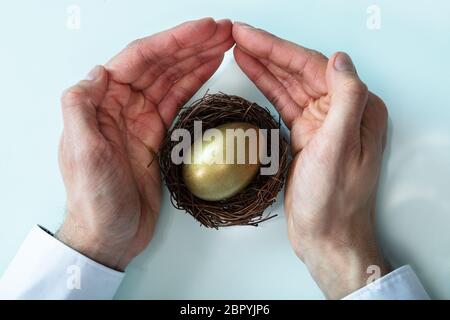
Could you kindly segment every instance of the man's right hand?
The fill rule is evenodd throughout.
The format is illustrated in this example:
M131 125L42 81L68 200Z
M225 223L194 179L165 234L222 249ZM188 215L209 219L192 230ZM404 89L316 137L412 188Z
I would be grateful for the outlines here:
M367 89L365 85L359 78L350 57L344 53L336 53L329 60L321 54L276 37L262 30L236 22L233 27L233 34L236 44L234 51L236 61L246 74L275 106L290 130L293 158L289 173L285 196L285 205L289 237L296 254L305 262L315 280L328 298L341 298L366 284L368 266L379 266L380 276L389 272L376 242L374 220L377 185L381 164L387 125L387 112L384 103Z
M225 52L235 44L231 36L231 21L207 18L187 22L173 28L133 42L104 66L97 66L87 78L66 91L62 100L64 127L60 147L60 166L67 193L67 216L57 235L59 239L74 249L95 260L114 269L124 270L128 263L147 246L152 237L160 207L161 193L160 170L156 155L169 127L179 110L215 72L221 63Z

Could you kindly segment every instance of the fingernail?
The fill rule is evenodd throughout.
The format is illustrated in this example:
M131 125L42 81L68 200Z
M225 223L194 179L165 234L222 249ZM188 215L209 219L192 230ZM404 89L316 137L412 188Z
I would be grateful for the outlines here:
M335 69L338 71L344 71L351 72L355 73L356 71L355 67L349 55L343 52L339 52L335 60L334 65Z
M243 27L247 27L248 28L254 29L254 27L246 23L237 21L234 23L237 24Z
M89 72L85 78L85 80L91 81L95 80L101 75L101 71L102 67L97 65Z

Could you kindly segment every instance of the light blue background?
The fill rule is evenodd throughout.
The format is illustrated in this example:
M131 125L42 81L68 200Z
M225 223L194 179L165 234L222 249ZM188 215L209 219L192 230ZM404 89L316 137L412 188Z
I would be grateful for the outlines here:
M0 3L0 227L0 274L4 271L32 225L39 223L55 231L64 217L65 195L57 164L57 145L62 126L59 99L62 90L80 79L96 64L104 62L132 40L172 26L189 19L210 16L244 21L329 55L338 50L349 51L357 65L360 74L372 90L384 98L390 110L390 137L380 190L378 217L379 231L385 252L395 266L411 262L433 298L450 298L450 85L449 81L450 65L450 2L417 0L375 1L350 0L330 1L265 1L261 0L207 1L60 1L16 1ZM273 209L281 215L258 228L236 227L218 231L202 228L189 216L172 208L165 193L156 235L149 248L128 267L126 277L118 293L117 298L270 298L277 299L322 298L322 294L311 279L305 267L294 255L287 239L281 199ZM228 56L220 70L202 90L200 95L208 88L241 95L264 105L269 104L233 63L232 56ZM71 3L81 7L81 29L73 30L66 27L67 14L66 9ZM366 27L368 5L377 4L381 10L381 30L371 30Z

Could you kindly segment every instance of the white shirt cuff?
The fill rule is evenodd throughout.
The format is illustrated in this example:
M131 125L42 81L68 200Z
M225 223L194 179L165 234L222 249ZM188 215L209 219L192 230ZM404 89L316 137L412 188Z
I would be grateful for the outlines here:
M0 280L0 299L112 299L121 283L124 273L113 270L90 259L64 244L38 226L34 226Z
M343 300L429 300L429 297L418 278L410 266L406 265L397 269L381 278L358 290L343 298Z

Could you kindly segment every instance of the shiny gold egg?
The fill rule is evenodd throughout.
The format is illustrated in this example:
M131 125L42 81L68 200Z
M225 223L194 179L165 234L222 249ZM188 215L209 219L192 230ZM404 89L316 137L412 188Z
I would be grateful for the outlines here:
M190 158L190 163L183 163L182 173L184 181L188 189L196 196L201 199L209 201L217 201L226 199L235 195L247 187L258 173L260 167L258 154L259 150L259 131L257 126L248 123L238 122L224 124L215 128L215 133L214 138L206 139L206 135L194 141L187 155L186 159ZM196 142L201 145L201 151L195 147ZM226 133L234 132L237 134L230 135ZM245 155L245 159L241 158Z

